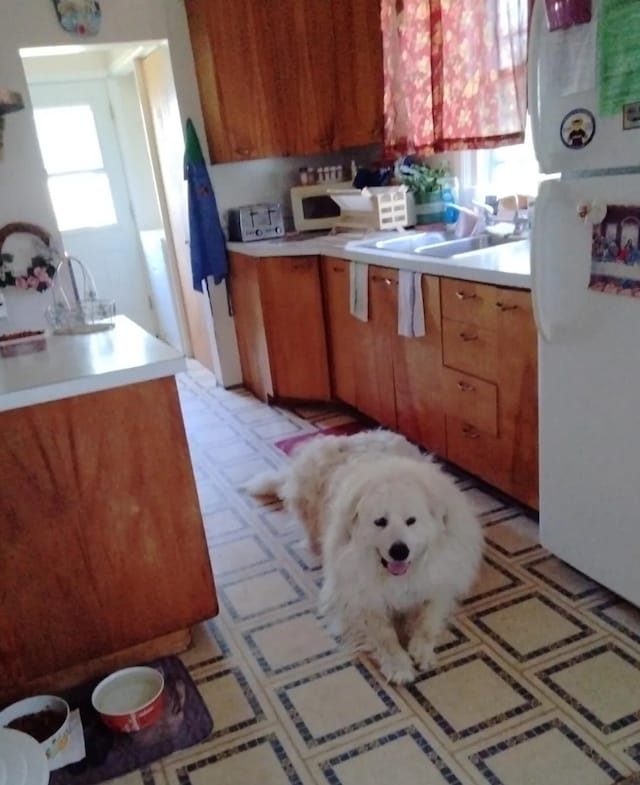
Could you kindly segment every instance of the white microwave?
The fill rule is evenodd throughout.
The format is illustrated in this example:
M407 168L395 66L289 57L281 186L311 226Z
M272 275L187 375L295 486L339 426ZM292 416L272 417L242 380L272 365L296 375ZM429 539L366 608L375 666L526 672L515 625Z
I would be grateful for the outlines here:
M307 231L331 229L338 223L341 211L339 206L328 193L329 189L352 188L351 182L328 181L311 185L298 186L291 188L291 202L294 227L296 231Z

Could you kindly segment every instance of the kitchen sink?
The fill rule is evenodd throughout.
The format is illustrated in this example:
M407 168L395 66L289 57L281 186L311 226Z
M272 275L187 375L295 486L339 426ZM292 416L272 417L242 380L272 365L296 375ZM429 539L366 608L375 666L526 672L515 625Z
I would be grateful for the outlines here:
M368 248L395 253L407 253L411 254L417 252L418 248L427 248L436 244L445 244L446 238L444 234L440 232L421 232L415 233L400 234L396 236L377 240L367 240L358 242L358 247L363 248Z
M495 244L492 239L488 234L484 234L471 237L463 238L444 242L434 245L422 245L415 248L414 252L419 254L441 258L449 258L461 254L487 248Z

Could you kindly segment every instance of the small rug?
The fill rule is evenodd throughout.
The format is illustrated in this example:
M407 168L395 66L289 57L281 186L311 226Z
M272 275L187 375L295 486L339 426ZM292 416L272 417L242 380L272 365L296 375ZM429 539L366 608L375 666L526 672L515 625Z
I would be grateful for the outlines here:
M315 432L303 434L291 437L275 442L275 446L287 455L291 455L291 453L298 445L315 438L319 436L334 435L351 435L369 429L369 426L359 422L351 422L322 429Z
M208 737L213 729L213 720L185 666L177 657L164 657L147 664L163 672L165 680L165 707L163 717L151 727L131 734L113 732L106 728L91 705L91 694L99 679L83 684L64 695L72 710L76 708L80 710L85 737L86 759L51 773L50 785L94 785L144 767L176 751L193 746Z

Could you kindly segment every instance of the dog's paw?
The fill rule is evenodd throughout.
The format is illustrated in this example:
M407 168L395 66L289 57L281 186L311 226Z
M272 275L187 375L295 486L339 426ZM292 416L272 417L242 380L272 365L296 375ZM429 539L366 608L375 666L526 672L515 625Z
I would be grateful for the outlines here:
M427 671L434 663L435 657L434 645L429 641L419 637L411 639L408 647L408 651L411 658L418 668L419 672Z
M415 680L416 673L409 655L404 651L392 657L381 658L379 663L380 671L387 681L393 684L399 685L411 683Z

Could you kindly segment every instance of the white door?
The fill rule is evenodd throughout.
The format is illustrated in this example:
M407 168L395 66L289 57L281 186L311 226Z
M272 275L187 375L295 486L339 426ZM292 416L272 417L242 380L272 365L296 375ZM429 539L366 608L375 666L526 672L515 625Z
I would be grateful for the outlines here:
M640 256L637 245L625 261L620 251L628 239L626 220L640 213L640 175L630 175L543 182L537 199L532 247L532 291L539 332L540 528L542 544L568 563L640 606L640 433L638 429L640 378L640 297L632 296L634 279L640 282ZM612 260L594 264L596 273L620 277L620 289L626 296L590 290L592 256ZM611 206L595 231L577 215L578 205L595 203Z
M39 141L47 173L52 202L66 253L79 259L87 266L94 277L98 296L115 300L118 313L124 314L153 334L158 333L141 245L133 217L125 175L105 82L99 79L69 83L49 83L30 86Z

